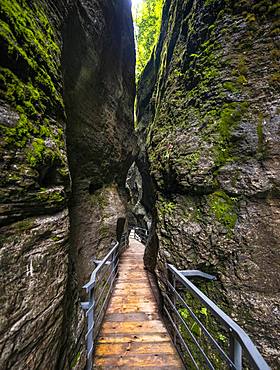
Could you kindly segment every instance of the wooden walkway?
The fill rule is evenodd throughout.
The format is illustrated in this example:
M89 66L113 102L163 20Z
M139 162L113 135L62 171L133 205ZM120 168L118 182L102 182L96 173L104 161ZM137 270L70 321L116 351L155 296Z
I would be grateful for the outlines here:
M165 327L158 314L156 302L150 287L146 271L144 269L143 262L144 246L140 243L130 238L130 246L122 255L120 261L119 274L116 284L96 345L94 364L95 369L144 369L150 370L154 369L167 370L184 369L179 357L173 345Z

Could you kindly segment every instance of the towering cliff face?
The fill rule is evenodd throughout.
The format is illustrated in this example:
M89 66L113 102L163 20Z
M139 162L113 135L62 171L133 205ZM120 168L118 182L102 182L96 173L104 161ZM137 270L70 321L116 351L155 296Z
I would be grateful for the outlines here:
M132 162L135 145L133 133L133 109L135 92L134 77L134 65L135 61L133 28L129 1L125 0L120 2L88 1L86 8L87 18L84 17L84 7L78 6L70 12L64 31L63 63L65 79L65 99L67 114L67 140L73 187L73 195L70 206L72 242L75 248L75 259L79 261L77 265L79 284L83 284L92 272L93 258L103 256L111 241L116 237L117 225L122 229L126 215L125 182L127 172Z
M247 330L271 364L277 367L279 356L279 332L277 328L279 309L280 173L279 69L279 33L279 4L271 1L166 0L160 38L152 57L143 74L138 89L138 131L145 137L151 174L157 191L156 207L157 213L157 223L156 232L159 239L159 252L155 237L146 252L146 266L151 269L155 266L160 281L164 280L164 263L168 261L180 268L193 268L212 273L219 278L212 295Z
M4 369L52 369L83 368L85 363L84 320L80 307L78 291L85 282L94 266L93 259L116 237L117 219L126 219L125 200L122 195L127 171L132 161L134 80L134 43L129 1L94 0L90 1L58 0L14 1L2 0L0 4L0 38L1 50L0 87L1 169L0 211L1 215L1 274L0 367ZM69 229L71 219L71 244ZM70 202L70 219L68 209L69 198ZM120 230L123 223L118 221ZM72 188L69 173L70 168Z

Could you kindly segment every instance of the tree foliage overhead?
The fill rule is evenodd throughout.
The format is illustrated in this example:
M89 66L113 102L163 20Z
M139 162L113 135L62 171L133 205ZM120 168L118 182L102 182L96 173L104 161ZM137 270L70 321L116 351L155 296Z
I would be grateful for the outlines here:
M137 53L136 73L137 81L139 77L149 59L154 46L158 38L159 33L160 29L161 19L163 0L144 0L134 11L135 33Z

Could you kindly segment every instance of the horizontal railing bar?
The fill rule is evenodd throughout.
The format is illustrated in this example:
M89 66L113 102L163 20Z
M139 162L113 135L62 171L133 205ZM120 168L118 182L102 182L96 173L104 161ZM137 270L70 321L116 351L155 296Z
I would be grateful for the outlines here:
M265 361L249 337L240 326L236 323L225 313L212 301L203 293L191 282L184 276L172 265L168 264L168 268L179 281L186 287L202 302L209 308L213 315L227 327L232 331L231 335L234 335L239 342L243 348L253 366L260 370L270 370L270 368Z
M116 271L118 264L116 264L114 268L112 270L110 274L105 282L104 286L102 290L99 294L99 296L96 300L96 305L95 303L96 307L97 307L98 304L106 287L108 284L109 282L109 286L111 284L110 280L115 271Z
M216 351L220 354L230 367L235 365L233 363L226 353L221 347L218 343L199 319L176 290L171 284L169 281L167 282L169 287L179 300L182 305L188 310L191 316L196 322L203 331L204 333L211 343Z
M181 343L184 347L192 361L197 370L200 370L197 364L196 363L195 359L194 359L190 350L184 340L176 325L171 316L166 307L164 307L164 309L173 327L181 342Z
M167 294L164 293L163 295L164 295L172 309L173 309L173 311L179 319L180 321L188 332L194 342L202 355L204 358L207 364L209 369L214 370L215 370L211 362L196 339L188 326L178 311L175 306L170 299Z
M119 244L120 243L116 242L115 246L111 249L109 253L105 256L101 263L97 266L95 270L93 271L92 276L89 282L83 286L84 290L85 288L88 293L90 289L91 289L95 282L95 278L97 274L102 267L115 251L118 248Z
M180 270L180 273L187 277L199 277L204 278L210 280L217 280L217 278L213 275L208 274L203 272L199 270Z
M102 313L108 299L110 293L111 293L115 279L117 275L116 273L114 277L114 278L110 287L106 296L104 300L104 302L101 308L97 314L96 322L98 322L100 314L101 311Z
M101 273L96 276L96 284L94 285L98 285L101 284L102 281L107 272L110 271L112 263L115 262L115 259L114 259L112 260L110 265L103 265L104 269L102 269L98 272Z

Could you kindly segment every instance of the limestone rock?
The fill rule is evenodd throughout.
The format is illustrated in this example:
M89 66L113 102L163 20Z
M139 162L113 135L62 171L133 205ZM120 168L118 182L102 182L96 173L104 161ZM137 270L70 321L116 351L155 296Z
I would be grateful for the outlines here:
M133 152L134 54L133 30L129 1L77 0L50 0L18 1L2 0L0 4L0 83L1 173L0 206L1 250L0 369L83 369L85 365L85 320L80 305L80 293L95 265L93 259L106 252L112 239L117 239L117 220L126 218L126 199L124 191L126 173L132 162Z
M280 232L279 223L280 158L279 81L279 40L276 35L279 24L279 6L271 1L204 1L166 0L160 37L151 59L144 72L138 88L138 129L147 144L148 163L156 190L156 232L160 242L156 270L160 281L164 280L164 264L167 260L180 268L198 269L215 274L219 279L212 297L226 309L248 332L272 367L279 367L279 332L277 326L280 300L278 287L280 258L279 251ZM156 255L157 244L152 243L145 255ZM156 263L149 261L149 267Z

